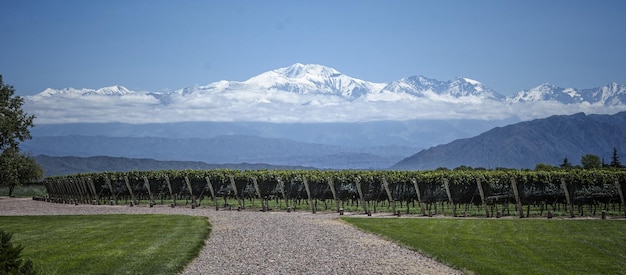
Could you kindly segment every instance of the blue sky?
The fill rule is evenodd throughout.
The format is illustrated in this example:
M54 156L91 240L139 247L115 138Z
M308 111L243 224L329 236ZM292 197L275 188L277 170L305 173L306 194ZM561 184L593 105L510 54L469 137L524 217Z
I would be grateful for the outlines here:
M122 85L134 90L166 91L223 80L242 81L266 71L298 63L314 63L332 67L350 76L370 81L387 82L416 74L441 80L465 77L476 79L498 92L507 95L547 82L564 87L591 88L614 82L626 85L626 1L413 1L113 1L48 1L6 0L0 10L0 70L5 82L14 86L19 95L31 95L48 88L97 88L113 85Z

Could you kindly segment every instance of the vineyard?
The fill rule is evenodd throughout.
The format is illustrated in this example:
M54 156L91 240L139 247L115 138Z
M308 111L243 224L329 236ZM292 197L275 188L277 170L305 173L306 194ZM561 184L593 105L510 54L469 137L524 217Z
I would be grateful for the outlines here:
M221 170L142 171L83 174L46 178L44 182L48 193L44 200L62 203L69 203L149 205L166 204L172 207L186 205L195 208L201 205L217 209L248 209L293 211L297 210L318 211L348 211L364 213L388 212L398 215L409 213L425 215L482 216L488 217L517 216L521 217L562 215L571 217L603 215L626 216L626 206L624 200L626 171L622 169L582 170L581 169L551 171L493 170L469 170L465 171L447 170L424 171L298 170L261 170L255 171Z

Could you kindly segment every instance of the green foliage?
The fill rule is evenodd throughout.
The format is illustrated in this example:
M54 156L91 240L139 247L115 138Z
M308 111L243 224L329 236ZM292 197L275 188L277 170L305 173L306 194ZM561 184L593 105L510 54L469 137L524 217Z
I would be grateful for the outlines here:
M11 241L13 234L0 229L0 274L36 274L33 270L33 262L29 259L24 262L21 257L21 253L24 248L22 245L14 246Z
M37 180L43 176L43 171L32 157L19 153L19 143L23 141L31 138L30 132L29 128L33 126L33 121L35 117L27 114L21 109L24 102L23 98L14 95L15 90L12 86L3 84L1 74L0 76L0 169L2 172L0 175L0 184L9 186L10 190L10 195L14 187L30 181Z
M19 143L20 142L31 138L30 132L28 128L33 126L33 121L35 117L27 114L21 109L24 102L23 98L14 95L15 90L12 86L4 84L2 81L2 77L0 74L0 151L4 151L8 148L17 148Z
M572 165L567 158L564 158L562 164L561 163L560 167L566 169L572 168Z
M572 204L579 206L579 215L597 215L598 211L607 210L620 202L616 185L623 185L626 181L626 170L620 169L558 169L546 171L514 170L507 169L489 170L382 171L346 170L263 170L249 171L219 169L215 170L184 170L113 172L85 174L48 178L43 181L50 197L59 201L79 198L86 204L98 199L100 203L106 204L123 199L131 199L131 190L135 198L151 199L147 187L158 200L192 200L192 194L198 202L208 197L212 206L223 207L233 201L247 200L246 205L255 205L253 200L274 200L276 205L293 205L293 201L304 204L301 208L310 208L308 197L324 204L324 209L335 209L326 202L335 198L342 206L356 205L355 209L365 210L362 203L389 205L389 197L382 183L386 181L394 201L408 211L409 204L414 211L421 210L417 203L419 190L421 200L427 208L436 207L437 202L450 202L444 182L448 182L449 193L458 209L465 207L462 211L471 212L470 207L483 205L478 186L479 180L484 191L485 201L493 217L500 207L508 207L516 201L512 184L515 180L522 205L538 209L539 215L545 215L549 210L555 212L567 202L562 186L562 180L568 185ZM363 195L363 201L358 191L359 184ZM217 200L212 201L211 188ZM613 209L611 215L619 214ZM442 213L435 208L435 213Z
M25 184L35 182L43 177L43 170L37 163L34 158L28 155L19 153L18 151L13 148L8 148L0 154L0 170L4 172L0 174L0 183L8 187L9 189L9 196L12 196L14 189Z
M553 171L559 169L556 167L548 164L542 163L538 163L535 168L534 170L537 171Z
M616 168L620 168L621 166L620 158L618 154L617 150L614 146L613 150L612 159L610 165L610 167Z
M586 154L581 157L581 163L584 169L598 169L602 168L602 162L599 156L591 154Z
M3 227L16 233L14 239L25 245L22 254L35 262L33 268L38 274L179 274L200 252L211 230L207 217L180 215L164 215L154 214L146 215L83 215L61 216L6 216L0 217Z
M493 219L407 219L344 218L342 219L360 228L391 239L468 273L485 274L623 274L626 268L626 223L620 220L610 221L597 220Z

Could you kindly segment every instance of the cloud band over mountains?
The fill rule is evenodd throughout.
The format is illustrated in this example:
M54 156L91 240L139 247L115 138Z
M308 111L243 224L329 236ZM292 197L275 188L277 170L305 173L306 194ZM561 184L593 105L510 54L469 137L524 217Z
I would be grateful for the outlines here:
M391 120L434 119L481 119L488 120L516 118L522 120L582 112L601 114L610 114L626 110L626 87L614 83L600 88L581 90L570 88L564 89L546 84L520 92L512 97L505 97L489 89L476 80L460 78L450 81L442 81L420 77L410 77L387 83L375 83L349 77L331 68L318 65L295 64L289 67L282 68L261 74L242 82L230 81L221 81L202 86L189 87L168 93L137 91L131 91L121 86L106 87L97 90L68 88L61 90L48 89L37 95L25 97L25 111L37 116L36 123L48 124L53 123L95 122L151 123L193 121L236 121L285 122L357 122Z

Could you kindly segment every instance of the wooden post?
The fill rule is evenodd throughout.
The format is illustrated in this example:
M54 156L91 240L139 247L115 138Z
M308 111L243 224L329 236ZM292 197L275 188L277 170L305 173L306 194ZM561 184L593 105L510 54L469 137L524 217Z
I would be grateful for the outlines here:
M172 207L176 206L176 193L175 195L171 186L171 181L170 183L169 177L168 175L164 175L165 179L168 189L169 190L172 201Z
M78 201L82 202L80 203L85 203L87 194L86 185L84 180L85 179L81 177L75 180L77 181L75 182L78 188Z
M193 193L192 187L189 180L188 176L184 176L186 177L184 178L187 188L192 199L192 208L196 208L194 207L198 204L196 204L196 198L194 194Z
M256 177L252 177L253 184L257 193L258 197L258 198L261 202L262 206L262 211L266 211L269 209L266 206L264 201L259 187L258 184Z
M516 201L516 207L518 211L519 215L520 218L524 218L523 210L518 188L515 178L511 177L511 186L513 190Z
M567 204L571 219L572 218L574 217L573 206L571 202L570 194L566 183L564 178L561 178L561 186L565 194Z
M234 180L234 176L230 175L229 176L229 180L230 178L231 185L234 190L235 195L238 202L238 207L243 208L243 205L240 196L239 196L236 184Z
M127 176L124 176L124 180L128 190L129 191L131 196L131 200L133 204L137 204L137 201L135 199L133 189L132 189Z
M396 215L396 206L395 201L390 190L387 182L385 177L382 178L383 186L388 196L388 199L392 208L392 211L393 215Z
M616 179L614 183L616 188L617 188L621 203L624 213L624 217L626 217L626 204L624 194L622 188L622 187L618 179Z
M150 203L152 206L155 202L153 195L153 193L151 191L149 182L147 177L145 176L143 176L144 184L147 189L150 199Z
M289 209L288 199L287 199L284 186L284 183L280 177L278 177L277 180L279 184L282 196L285 201L286 207L286 209Z
M419 207L420 207L420 210L423 216L427 216L425 208L422 202L420 189L419 188L417 180L414 178L411 179L411 180L413 184L417 195Z
M114 202L116 206L118 204L117 197L117 196L115 192L112 187L111 180L109 177L105 177L106 182L113 197Z
M480 178L477 178L477 184L483 207L485 210L486 217L490 217L489 209L486 201L484 192L481 180Z
M215 194L213 187L208 176L206 176L205 179L207 183L207 186L211 194L211 196L216 208L216 210L219 210L219 208Z
M311 208L313 214L317 213L315 208L316 208L313 204L311 196L310 188L307 180L305 176L302 176L302 179L305 186L305 189L307 193L309 205Z
M333 196L333 200L334 200L337 212L341 211L340 210L340 206L338 198L337 200L336 191L334 185L334 184L331 177L328 178L328 183Z
M94 199L96 202L96 204L99 204L99 195L96 190L95 186L92 179L90 177L86 179L88 180L87 181L93 194L94 198Z
M358 193L365 213L368 214L369 214L362 190L360 179L358 176L356 179L355 177L355 182Z
M455 204L451 195L451 192L449 187L449 183L447 179L448 178L444 178L444 185L447 195L452 206L453 212L453 216L456 217L456 208Z

